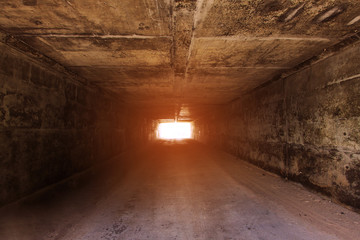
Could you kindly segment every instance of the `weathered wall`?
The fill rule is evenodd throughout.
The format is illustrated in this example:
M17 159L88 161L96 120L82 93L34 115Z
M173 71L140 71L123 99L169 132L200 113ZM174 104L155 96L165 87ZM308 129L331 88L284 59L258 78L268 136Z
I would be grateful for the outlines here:
M82 84L70 75L53 70L44 64L34 60L6 45L0 43L0 200L0 205L17 199L45 186L56 182L93 165L109 159L122 151L143 135L129 139L129 137L138 127L139 123L135 123L127 128L125 126L133 121L128 117L127 110L116 104L116 100L93 87Z
M231 103L222 115L213 116L209 122L201 121L196 122L200 133L198 139L218 145L242 158L268 169L322 191L332 196L337 200L360 209L360 45L357 44L310 66L284 79L280 79L264 87L258 89Z

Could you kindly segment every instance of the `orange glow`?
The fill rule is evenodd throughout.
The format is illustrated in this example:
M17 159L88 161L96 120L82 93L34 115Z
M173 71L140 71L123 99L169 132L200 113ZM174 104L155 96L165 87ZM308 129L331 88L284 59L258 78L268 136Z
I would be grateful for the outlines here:
M192 138L192 126L190 122L174 122L172 123L160 123L158 127L158 137L162 139L187 139Z

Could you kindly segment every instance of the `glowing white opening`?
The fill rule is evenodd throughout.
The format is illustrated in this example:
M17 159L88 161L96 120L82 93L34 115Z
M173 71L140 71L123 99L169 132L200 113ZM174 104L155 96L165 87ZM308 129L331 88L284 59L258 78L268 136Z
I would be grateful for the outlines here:
M191 123L187 122L175 122L173 123L160 123L158 127L158 134L159 138L164 139L188 139L192 137L192 128Z

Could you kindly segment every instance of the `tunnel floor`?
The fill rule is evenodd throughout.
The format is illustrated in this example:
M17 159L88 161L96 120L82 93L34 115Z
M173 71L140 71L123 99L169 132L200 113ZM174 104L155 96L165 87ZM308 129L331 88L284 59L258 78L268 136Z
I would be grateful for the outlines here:
M324 196L308 191L298 184L286 180L253 166L230 155L192 141L178 142L162 141L120 157L111 164L101 167L97 173L89 171L58 185L0 209L0 239L70 239L106 239L244 239L360 239L360 215L332 202Z

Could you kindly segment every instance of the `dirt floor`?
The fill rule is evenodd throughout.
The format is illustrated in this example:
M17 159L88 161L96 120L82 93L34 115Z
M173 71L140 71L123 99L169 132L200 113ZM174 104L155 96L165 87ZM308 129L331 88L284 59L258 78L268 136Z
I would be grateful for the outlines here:
M84 239L103 240L122 239L150 239L154 240L169 239L242 239L246 240L265 239L352 239L360 239L360 215L334 203L322 195L310 192L298 184L283 179L251 165L230 155L191 141L181 143L167 142L159 142L115 159L114 163L101 168L96 173L89 171L65 182L29 197L17 203L0 208L0 240L57 239L65 240Z

